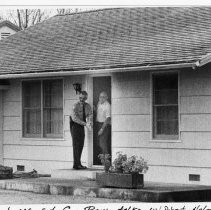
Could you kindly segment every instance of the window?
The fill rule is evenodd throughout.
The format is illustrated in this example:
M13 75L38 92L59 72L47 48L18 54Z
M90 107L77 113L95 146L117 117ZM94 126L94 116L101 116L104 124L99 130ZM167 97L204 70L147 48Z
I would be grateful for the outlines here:
M62 80L44 80L42 81L24 81L22 86L23 90L23 137L44 137L61 138L63 131L63 84Z
M178 132L179 134L178 127L178 74L172 73L168 73L170 74L157 74L153 75L153 138L156 139L178 139Z

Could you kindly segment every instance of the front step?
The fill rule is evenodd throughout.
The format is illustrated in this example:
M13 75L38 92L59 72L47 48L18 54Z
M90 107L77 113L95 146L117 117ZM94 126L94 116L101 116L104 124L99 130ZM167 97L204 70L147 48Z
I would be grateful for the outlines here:
M103 172L103 169L95 168L87 168L89 169L82 170L66 169L61 169L53 170L51 174L52 179L53 178L60 179L69 179L74 180L74 179L81 180L85 180L89 179L94 180L96 179L96 173L99 172Z
M0 180L0 189L9 190L14 190L21 191L38 193L42 194L61 195L79 196L92 197L114 199L129 200L143 202L183 202L206 202L211 201L211 186L190 185L172 184L145 182L145 187L142 189L134 189L114 188L102 187L98 185L95 181L87 180L69 180L46 178L38 178L22 179L18 179Z

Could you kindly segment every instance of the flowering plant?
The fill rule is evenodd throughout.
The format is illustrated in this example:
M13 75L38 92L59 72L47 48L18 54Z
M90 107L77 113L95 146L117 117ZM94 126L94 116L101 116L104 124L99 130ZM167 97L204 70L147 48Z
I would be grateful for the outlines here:
M109 170L110 172L123 173L146 173L148 169L148 167L147 163L142 157L138 158L138 157L134 155L128 158L126 154L122 154L122 152L118 152L117 155L117 156L113 162L113 166L111 166Z
M124 169L123 171L123 162L124 164L127 160L127 155L125 154L120 153L122 152L117 152L117 156L114 160L112 165L114 166L110 169L113 170L114 170L119 173L123 173Z
M102 165L104 165L104 168L105 172L108 172L111 165L111 160L110 162L111 156L110 154L99 154L98 157L101 161Z

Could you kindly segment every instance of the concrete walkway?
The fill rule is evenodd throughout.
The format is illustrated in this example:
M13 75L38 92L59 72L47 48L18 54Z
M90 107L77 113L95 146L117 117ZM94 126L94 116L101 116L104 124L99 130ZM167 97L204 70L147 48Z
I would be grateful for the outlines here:
M170 184L146 182L144 189L130 189L110 188L100 187L95 181L87 180L78 180L46 178L33 178L29 179L22 179L0 180L0 189L10 190L14 190L44 194L61 195L85 196L114 199L118 199L135 201L150 202L179 202L204 201L211 201L211 186L188 185Z

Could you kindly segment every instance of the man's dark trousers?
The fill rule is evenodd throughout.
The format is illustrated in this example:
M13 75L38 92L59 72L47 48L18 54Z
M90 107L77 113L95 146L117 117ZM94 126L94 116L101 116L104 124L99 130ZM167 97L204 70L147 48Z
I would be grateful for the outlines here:
M81 156L84 144L85 135L84 126L81 125L74 122L72 126L71 130L73 145L73 154L74 162L73 167L76 167L81 166Z

